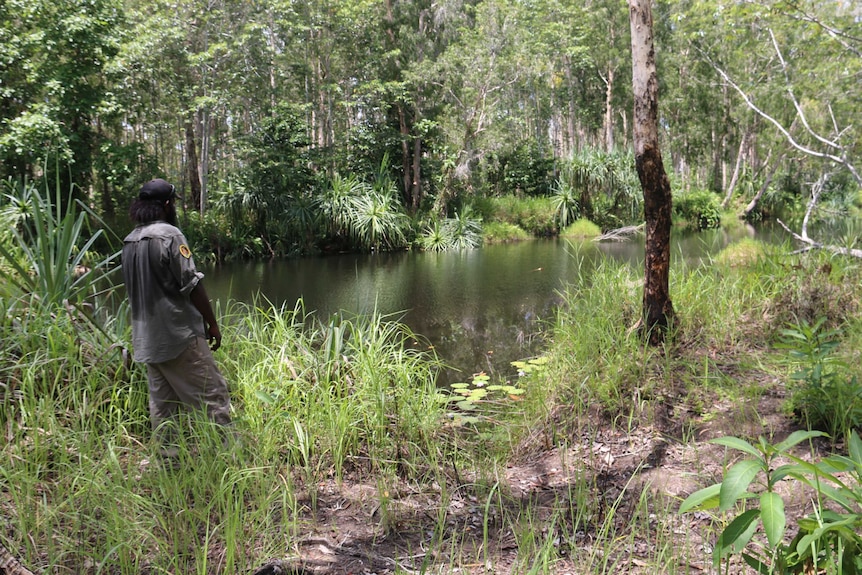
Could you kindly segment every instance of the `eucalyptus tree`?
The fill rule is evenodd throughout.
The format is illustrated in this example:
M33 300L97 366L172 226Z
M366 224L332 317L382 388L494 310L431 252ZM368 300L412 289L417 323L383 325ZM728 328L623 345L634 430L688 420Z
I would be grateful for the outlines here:
M632 55L633 65L634 119L634 139L636 167L643 191L646 235L645 244L645 278L644 282L642 327L652 344L660 343L673 320L674 312L669 290L670 238L672 203L670 183L664 167L658 136L658 82L653 35L653 20L650 0L629 0Z
M169 179L180 182L190 206L203 211L207 208L210 181L227 182L228 170L236 167L235 143L260 116L258 111L271 109L275 79L271 24L273 19L261 3L236 0L183 0L173 3L161 2L129 3L127 9L132 26L119 64L127 72L123 88L133 104L127 121L132 137L146 144Z
M617 144L617 134L622 135L624 148L628 133L628 110L626 104L630 99L630 92L626 79L630 70L628 21L625 3L615 0L586 0L585 5L585 13L588 18L588 45L594 47L590 52L590 58L593 64L594 74L600 79L604 89L601 142L606 152L611 152ZM616 128L618 115L622 122L622 129Z
M860 39L858 8L848 3L794 2L764 0L743 2L721 1L692 3L668 17L678 39L677 47L689 46L693 52L691 61L700 69L704 64L710 68L714 94L721 94L722 112L701 115L702 120L720 119L726 133L712 139L716 167L715 188L724 190L727 200L733 192L730 165L735 173L749 169L760 181L760 191L771 181L776 169L785 169L792 179L785 181L797 188L823 170L817 164L818 159L841 164L852 174L859 154L857 131L851 119L859 114L859 100L855 97L862 63L859 56ZM677 10L680 3L669 3ZM754 209L749 202L746 213Z

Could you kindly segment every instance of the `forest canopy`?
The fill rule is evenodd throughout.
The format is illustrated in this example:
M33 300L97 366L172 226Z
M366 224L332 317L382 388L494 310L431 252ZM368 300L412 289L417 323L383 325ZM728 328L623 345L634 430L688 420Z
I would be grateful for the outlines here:
M109 222L119 220L142 182L160 175L181 188L195 238L213 253L287 254L313 252L326 244L368 249L402 248L418 236L431 248L445 234L494 217L487 200L504 196L552 200L553 230L537 227L531 233L548 234L576 218L590 219L607 230L642 218L631 158L632 104L630 41L627 3L607 0L286 1L192 0L145 2L110 0L8 0L0 6L0 177L7 182L44 182L72 191ZM657 1L654 8L662 148L681 207L720 203L752 219L805 205L813 183L829 173L820 202L841 210L855 203L859 186L859 127L853 123L862 113L862 9L853 1ZM715 213L699 207L694 217L715 221Z

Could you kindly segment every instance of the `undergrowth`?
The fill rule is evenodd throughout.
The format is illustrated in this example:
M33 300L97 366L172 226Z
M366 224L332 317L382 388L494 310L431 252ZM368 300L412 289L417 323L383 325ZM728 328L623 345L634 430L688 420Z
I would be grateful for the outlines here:
M645 347L633 328L640 317L642 277L628 265L605 261L568 287L552 329L552 342L541 358L527 358L501 381L473 380L457 394L435 386L439 363L415 333L381 316L318 318L301 307L276 307L265 301L229 304L222 315L225 346L216 355L231 385L235 423L227 443L221 431L195 416L187 419L178 469L165 469L152 460L144 369L129 361L129 330L124 308L72 305L60 297L45 305L19 281L0 303L0 422L4 439L0 454L0 542L37 570L112 573L244 573L271 557L282 557L314 528L323 484L368 484L375 538L402 530L397 489L405 485L434 499L427 512L418 513L425 544L453 568L469 561L487 564L492 545L507 537L519 552L515 572L551 572L564 559L586 573L616 573L630 565L620 561L645 532L650 538L646 570L668 572L666 566L686 564L689 547L677 548L669 519L675 506L630 479L610 497L583 461L577 474L549 499L518 498L504 480L506 466L521 456L566 447L606 426L626 430L651 425L677 433L684 425L661 406L684 405L689 416L707 415L716 398L741 403L789 380L794 368L777 344L789 325L816 320L844 336L830 351L847 366L846 377L857 375L860 328L858 304L859 265L815 251L799 255L780 247L699 267L676 266L670 275L676 322L665 347ZM471 528L483 545L473 550L452 509L454 504L471 506L478 521ZM3 275L19 273L14 266L1 266Z

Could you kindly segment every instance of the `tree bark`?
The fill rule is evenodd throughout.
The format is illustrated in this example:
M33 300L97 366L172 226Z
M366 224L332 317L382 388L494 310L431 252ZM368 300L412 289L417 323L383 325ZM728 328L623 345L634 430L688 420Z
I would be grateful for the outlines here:
M668 329L672 324L674 312L669 292L670 237L672 200L670 183L664 168L658 141L658 82L653 41L653 23L650 0L629 0L632 41L634 107L634 138L636 166L644 197L645 231L645 271L642 328L650 343L656 345L662 342Z
M186 168L190 189L190 197L186 200L196 209L200 206L201 194L201 184L198 165L198 159L194 125L192 121L188 120L185 123L186 159Z
M745 159L745 155L749 137L749 133L747 131L743 133L739 146L733 173L731 177L731 180L726 190L725 196L720 206L724 209L730 204L736 185L738 181L740 172Z

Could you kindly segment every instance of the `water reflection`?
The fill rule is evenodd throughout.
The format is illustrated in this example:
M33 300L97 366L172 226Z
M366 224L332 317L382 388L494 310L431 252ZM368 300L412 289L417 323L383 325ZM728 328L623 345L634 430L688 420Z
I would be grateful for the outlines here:
M626 262L640 270L643 266L643 240L618 243L571 242L564 240L538 240L491 246L469 251L436 253L404 252L391 254L343 255L267 262L241 263L205 268L208 291L213 299L251 301L258 293L275 304L291 306L301 297L307 309L324 319L332 313L369 314L375 311L403 322L434 346L439 356L454 369L441 374L441 384L464 379L482 370L508 377L515 373L508 363L541 353L543 322L551 320L560 302L560 291L587 276L604 257ZM718 231L673 238L673 265L696 265L714 255L726 245L754 231L742 230L737 237Z

